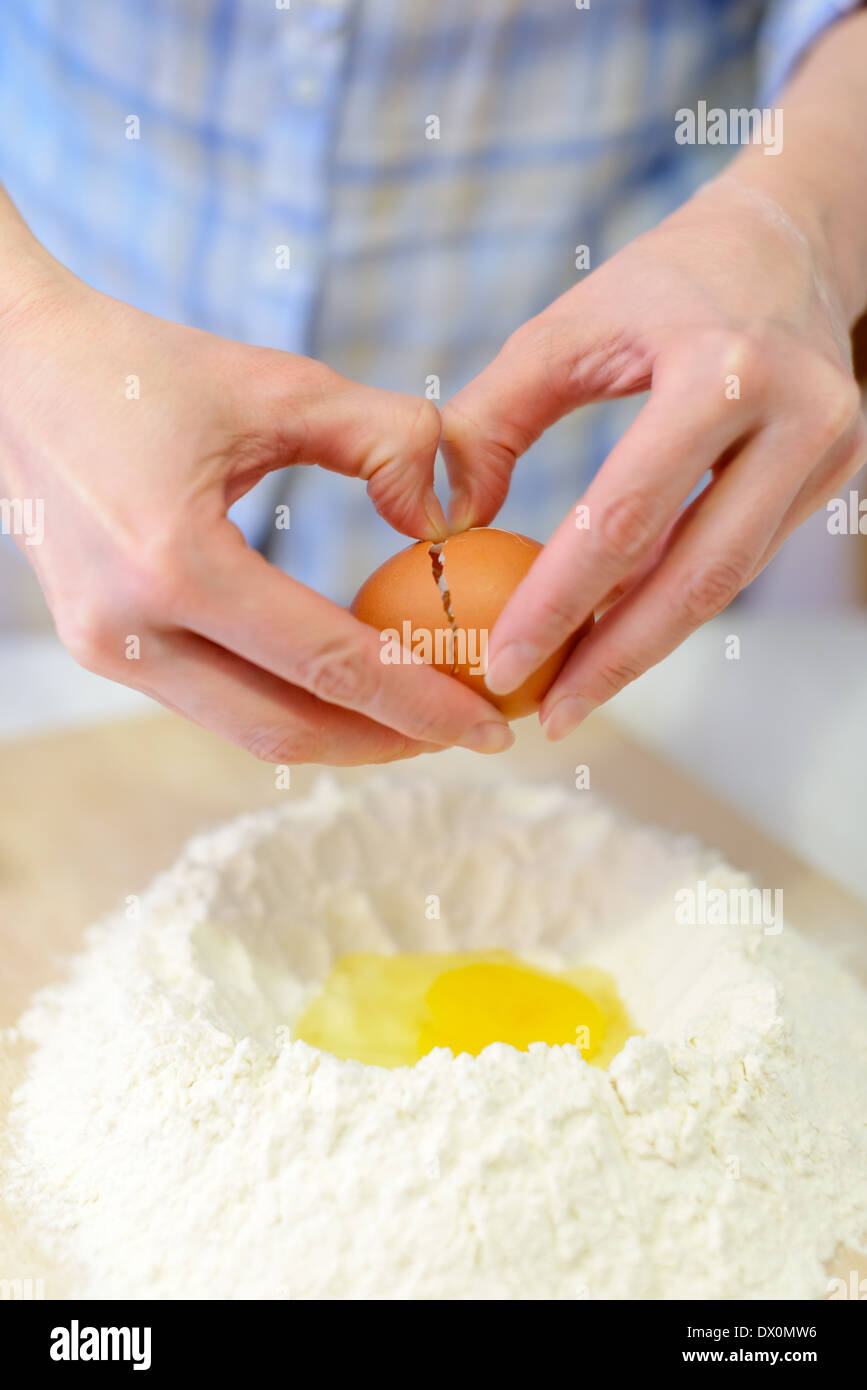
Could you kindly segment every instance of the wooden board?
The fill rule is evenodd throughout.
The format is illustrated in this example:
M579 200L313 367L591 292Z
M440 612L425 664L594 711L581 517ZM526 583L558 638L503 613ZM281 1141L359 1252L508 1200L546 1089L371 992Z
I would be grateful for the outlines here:
M320 769L292 768L290 789L276 788L274 769L172 715L162 715L0 745L0 953L0 1027L13 1023L33 989L57 976L88 923L146 885L154 873L170 865L189 836L237 814L306 793ZM738 866L752 872L761 885L784 888L786 919L816 937L867 979L867 905L783 849L743 817L597 715L564 745L548 745L532 720L521 725L515 749L496 759L486 759L458 750L391 767L398 776L423 771L435 776L524 777L574 787L576 764L588 766L592 791L638 819L697 836ZM854 1267L864 1276L865 1263L844 1251L832 1269L844 1279ZM335 778L354 780L370 775L369 768L330 771Z

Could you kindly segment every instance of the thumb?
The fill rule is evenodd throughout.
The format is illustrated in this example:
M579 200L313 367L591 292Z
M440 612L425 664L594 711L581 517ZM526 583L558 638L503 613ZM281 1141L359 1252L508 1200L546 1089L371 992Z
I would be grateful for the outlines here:
M399 532L418 539L443 540L449 534L444 514L434 491L434 465L441 432L441 416L436 406L427 398L362 386L339 377L340 386L327 408L327 420L318 421L323 455L318 461L328 469L364 479L374 508Z
M589 278L514 332L491 363L443 407L441 446L452 490L448 512L452 531L490 523L505 500L515 462L546 429L582 403L620 393L607 368L615 352L617 335L607 320L593 314Z
M433 488L435 458L440 436L441 420L436 406L426 398L364 386L340 375L321 362L292 354L269 352L258 363L256 401L246 407L255 409L255 432L262 445L259 474L291 464L316 465L345 476L363 478L375 508L398 532L417 539L442 540L447 534L446 520Z

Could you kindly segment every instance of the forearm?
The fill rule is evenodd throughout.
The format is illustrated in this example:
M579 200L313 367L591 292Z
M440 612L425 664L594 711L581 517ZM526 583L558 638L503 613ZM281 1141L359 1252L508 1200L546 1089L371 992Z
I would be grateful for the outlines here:
M865 118L865 85L867 70L867 9L838 22L818 41L784 91L779 104L783 111L783 143L780 155L768 156L761 145L744 146L719 182L734 180L776 201L811 242L823 276L838 301L848 329L867 307L867 122Z

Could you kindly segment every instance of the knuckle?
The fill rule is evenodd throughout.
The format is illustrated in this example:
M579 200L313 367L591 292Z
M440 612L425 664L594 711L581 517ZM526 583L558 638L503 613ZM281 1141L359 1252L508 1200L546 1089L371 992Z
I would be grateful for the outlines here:
M394 393L389 402L388 426L372 447L362 470L375 505L379 511L386 505L393 507L406 500L413 481L421 470L427 472L433 469L437 449L441 442L442 418L437 407L432 400Z
M728 330L723 333L720 344L720 363L724 377L733 375L748 378L754 395L760 389L765 377L770 354L766 340L760 331L740 330Z
M443 746L422 743L415 739L401 735L397 735L390 743L375 751L373 755L374 760L379 763L387 763L405 760L419 756L421 752L445 751Z
M681 592L680 605L683 613L691 620L700 624L717 615L733 600L750 577L752 564L734 559L716 559L703 563L687 576Z
M546 593L541 599L537 629L537 635L543 638L548 638L558 643L575 630L585 615L584 611L579 611L570 594L556 591Z
M637 658L620 653L615 653L606 657L599 667L594 682L593 698L601 704L640 676L646 668Z
M548 310L523 323L507 339L499 356L506 368L514 365L522 376L530 366L536 390L549 410L563 410L571 404L575 389L573 378L576 352L571 325L560 316ZM536 433L527 429L512 411L509 420L520 442L519 452L523 453L535 441ZM506 410L510 403L506 400L502 404Z
M122 638L110 614L101 605L85 603L66 609L55 616L55 625L61 643L79 666L99 674L109 669L114 663Z
M549 356L551 339L549 321L541 314L524 321L509 334L501 350L502 356L523 360L528 353L544 357Z
M368 419L372 410L380 410L379 428L368 435L365 426L359 428L360 475L373 490L375 503L378 509L389 495L399 497L405 493L413 470L421 466L432 469L441 437L442 421L438 409L432 400L394 392L373 392L368 388L357 388L365 395L359 398L357 418L360 422Z
M715 325L697 330L685 341L670 350L665 368L674 377L680 392L686 389L711 402L722 400L721 387L731 377L737 377L753 400L760 396L768 383L769 363L774 358L765 333L759 328L732 328Z
M626 492L608 502L601 510L597 520L598 535L605 549L629 560L637 558L650 542L654 531L653 509L648 498L639 492Z
M412 449L423 456L432 455L441 440L442 420L439 410L432 400L423 397L414 403L415 416L411 429L410 439Z
M817 412L817 432L820 443L824 448L829 448L845 433L857 424L862 415L862 403L860 390L854 378L837 371L823 388Z
M291 406L298 407L299 401L312 405L338 390L344 382L339 373L328 365L313 358L270 349L257 349L255 355L248 360L254 367L254 376L258 398L279 409Z
M811 493L815 506L820 506L828 502L847 481L853 478L867 460L867 423L860 421L830 451L827 463L818 476L817 482Z
M140 547L135 556L128 560L119 585L126 603L134 611L155 614L164 619L171 620L181 615L185 607L184 601L189 589L184 558L184 543L176 537L160 536Z
M263 762L273 764L279 763L296 764L306 761L305 751L295 729L270 725L247 731L242 740L242 746L253 756Z
M377 687L377 676L363 647L341 640L326 644L300 662L296 669L295 678L302 687L325 702L359 709L372 702Z

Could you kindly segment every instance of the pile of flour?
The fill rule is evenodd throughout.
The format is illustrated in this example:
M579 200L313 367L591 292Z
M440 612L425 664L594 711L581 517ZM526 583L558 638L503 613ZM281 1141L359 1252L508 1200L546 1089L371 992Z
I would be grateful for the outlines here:
M828 1292L827 1262L840 1242L860 1250L867 1226L867 1174L863 1158L867 1019L864 993L849 975L792 930L676 924L675 894L700 882L729 890L747 881L697 845L624 824L587 795L524 785L470 787L392 775L345 789L323 778L313 795L198 838L143 899L139 921L121 914L95 927L65 981L41 993L3 1045L28 1054L8 1111L0 1199L57 1272L47 1296L194 1298L810 1298ZM576 1048L491 1046L476 1059L439 1049L411 1068L386 1070L338 1059L291 1039L291 1026L340 955L351 950L452 950L501 947L545 968L587 963L609 970L643 1036L632 1038L606 1071L587 1066Z

